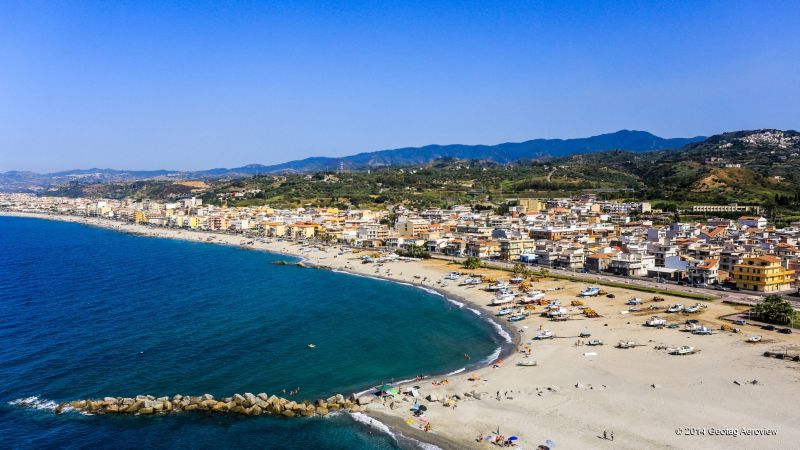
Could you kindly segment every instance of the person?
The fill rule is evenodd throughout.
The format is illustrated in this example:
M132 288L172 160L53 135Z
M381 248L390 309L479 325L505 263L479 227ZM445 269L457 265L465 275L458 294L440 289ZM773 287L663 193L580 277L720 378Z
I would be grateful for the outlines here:
M605 429L603 432L603 439L606 440L608 439L607 431Z
M482 442L484 439L484 433L483 435L482 431L476 439L476 442Z
M612 430L610 433L610 438L612 442L614 439L614 433Z

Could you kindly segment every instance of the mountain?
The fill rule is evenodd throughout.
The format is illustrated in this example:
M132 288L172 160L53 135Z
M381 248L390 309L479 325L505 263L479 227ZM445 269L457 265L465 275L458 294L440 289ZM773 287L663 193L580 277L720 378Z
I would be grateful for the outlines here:
M721 204L737 202L743 204L762 204L786 197L795 197L800 191L800 133L793 130L760 129L724 133L710 137L702 141L689 144L676 151L658 151L643 153L620 152L616 151L571 156L553 163L576 167L590 166L597 168L612 167L638 178L643 197L651 199L663 199L678 202L707 202Z
M525 160L536 160L617 149L639 152L666 149L677 149L690 143L703 141L706 137L680 138L665 139L643 131L622 130L617 132L585 138L567 139L538 139L517 143L504 143L496 145L430 145L422 147L411 147L362 153L339 158L321 157L308 158L275 165L257 167L263 173L287 171L308 172L336 169L341 164L350 169L372 168L386 166L404 166L422 164L443 158L451 158L471 160L486 160L502 164Z
M136 171L105 169L82 169L43 174L13 171L0 173L0 191L34 192L69 183L91 183L128 182L147 179L166 180L237 178L258 174L326 171L335 170L341 165L350 170L395 166L407 166L427 163L444 158L452 158L464 160L480 160L503 164L519 161L531 161L618 149L634 152L643 152L667 149L676 149L688 144L703 141L704 137L665 139L643 131L622 130L617 132L584 138L570 139L538 139L517 143L504 143L496 145L433 145L367 152L338 158L328 157L314 157L273 165L254 164L232 168L218 168L200 171L174 171L166 170Z

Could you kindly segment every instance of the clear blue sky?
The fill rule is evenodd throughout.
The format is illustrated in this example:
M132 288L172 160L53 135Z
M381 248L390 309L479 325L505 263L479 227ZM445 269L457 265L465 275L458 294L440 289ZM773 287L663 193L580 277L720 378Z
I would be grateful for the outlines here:
M495 143L543 137L581 137L625 128L646 130L665 137L689 136L752 128L800 128L800 1L515 2L511 1L451 2L423 1L306 2L34 1L0 1L0 168L42 171L94 167L138 169L197 169L277 162L317 155L338 156L364 151L438 143Z

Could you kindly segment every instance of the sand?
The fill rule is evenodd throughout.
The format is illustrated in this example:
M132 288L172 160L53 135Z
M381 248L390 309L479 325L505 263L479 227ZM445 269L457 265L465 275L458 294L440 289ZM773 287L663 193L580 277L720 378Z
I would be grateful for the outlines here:
M453 395L476 391L485 394L480 401L466 396L454 409L437 402L422 402L429 406L425 416L433 428L428 434L419 430L419 422L404 424L411 416L408 406L394 409L378 404L371 405L370 415L391 425L396 432L449 448L492 448L489 443L475 441L477 434L500 430L501 434L519 436L519 448L532 449L550 439L558 449L587 448L792 448L800 441L798 401L800 397L800 362L762 357L764 350L786 349L800 353L800 337L743 326L741 334L719 331L722 316L741 308L719 302L704 302L703 312L689 316L656 313L672 322L682 323L690 317L715 328L713 336L696 336L677 329L655 329L641 326L653 313L647 312L624 314L626 300L634 296L644 299L643 310L652 304L662 307L672 303L695 304L693 300L667 297L665 303L649 303L653 295L624 289L602 287L617 298L596 297L585 301L603 316L592 320L581 317L576 308L566 306L575 319L556 323L535 315L511 326L522 344L530 344L537 367L515 366L524 357L518 353L511 354L500 368L481 367L479 381L469 381L471 372L448 377L448 385L433 386L432 381L442 377L417 382L425 396L431 393ZM301 256L310 264L427 286L476 306L485 314L493 314L497 307L488 306L493 294L474 287L466 287L450 281L445 288L438 283L447 272L464 270L440 260L390 262L382 265L362 264L359 258L369 252L339 254L339 247L318 248L286 241L258 240L250 248ZM77 222L150 236L239 245L252 239L234 235L155 228L94 218L24 214L28 216ZM548 299L558 299L568 306L585 284L556 280L534 282L534 289L546 290ZM696 355L672 356L656 346L690 345L700 350ZM579 332L586 330L606 343L602 347L575 346ZM556 339L541 341L530 340L541 326L554 332ZM643 345L629 349L616 349L613 345L625 338ZM476 271L508 280L510 273L480 270ZM762 335L765 340L756 344L744 342L747 336ZM614 441L603 439L603 431L614 432ZM766 433L771 435L744 436L742 432Z

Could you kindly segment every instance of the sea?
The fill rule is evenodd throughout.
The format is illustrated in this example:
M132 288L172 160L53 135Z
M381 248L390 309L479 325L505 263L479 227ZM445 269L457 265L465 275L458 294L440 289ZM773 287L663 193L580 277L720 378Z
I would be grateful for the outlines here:
M413 378L420 374L445 374L461 371L495 357L506 339L491 323L460 303L412 286L327 270L272 264L288 256L221 245L137 236L75 223L0 216L0 448L164 448L369 449L424 448L377 424L367 425L368 419L344 413L314 418L290 419L185 413L160 416L100 416L71 412L58 415L53 412L57 402L109 396L213 394L216 398L244 392L277 394L300 388L294 399L313 399L362 391L374 385ZM22 400L34 406L21 408Z

